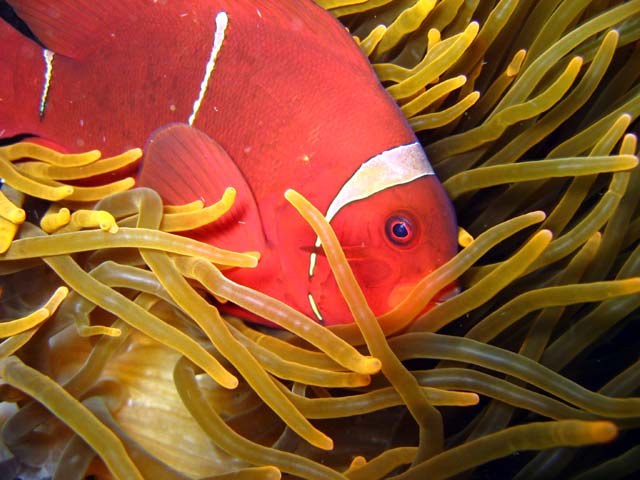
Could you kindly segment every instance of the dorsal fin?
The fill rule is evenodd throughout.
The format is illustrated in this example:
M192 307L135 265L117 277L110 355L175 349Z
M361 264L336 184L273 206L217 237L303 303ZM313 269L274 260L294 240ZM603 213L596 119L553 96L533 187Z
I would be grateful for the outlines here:
M135 12L135 4L130 0L108 1L86 0L6 0L15 10L17 16L25 23L37 38L47 49L66 56L77 58L93 48L97 43L107 39L111 28L119 21L123 21L128 11Z
M257 205L251 190L244 177L236 165L221 146L201 131L186 124L171 124L155 131L147 143L138 184L152 188L160 194L166 204L184 204L200 199L207 205L217 202L227 187L236 188L236 200L232 209L213 225L202 228L188 235L220 247L241 251L263 251L265 247L265 240Z

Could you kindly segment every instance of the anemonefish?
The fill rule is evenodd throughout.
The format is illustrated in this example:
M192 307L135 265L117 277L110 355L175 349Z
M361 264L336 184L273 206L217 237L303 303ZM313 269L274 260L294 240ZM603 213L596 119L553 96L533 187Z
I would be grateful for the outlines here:
M261 251L261 259L256 269L236 269L225 272L233 281L263 291L327 325L353 322L314 232L282 195L287 188L295 188L323 212L335 230L358 281L374 313L380 316L398 304L421 278L451 258L456 252L456 227L453 209L411 128L375 76L367 60L347 31L329 14L308 0L123 0L104 2L92 0L7 0L16 16L30 31L32 39L15 28L17 21L0 23L0 141L7 143L28 138L70 152L100 149L105 157L135 146L146 145L137 184L155 188L169 205L201 199L208 204L217 201L226 187L235 186L238 198L231 212L213 226L194 232L193 237L236 251ZM235 309L251 321L269 322Z

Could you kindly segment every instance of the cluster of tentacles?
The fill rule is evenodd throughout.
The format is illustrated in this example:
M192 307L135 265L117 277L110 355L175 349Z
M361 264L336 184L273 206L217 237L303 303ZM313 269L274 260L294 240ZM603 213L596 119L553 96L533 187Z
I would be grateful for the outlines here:
M459 473L498 478L623 478L639 471L640 375L637 342L640 295L640 174L634 130L640 108L640 0L608 1L316 0L345 23L370 58L378 75L411 122L454 203L462 229L460 254L426 278L394 311L376 319L365 301L333 233L321 214L293 190L285 195L318 235L356 322L328 330L283 303L227 280L225 268L255 266L258 253L225 251L175 234L215 221L234 204L232 188L214 205L165 206L151 189L131 189L132 179L95 187L72 187L73 182L122 168L140 157L139 149L105 160L96 152L68 156L26 142L0 148L0 175L4 183L0 200L0 379L3 454L0 477L79 479L91 474L101 478L220 478L275 479L284 474L307 479L449 478ZM282 326L282 332L260 329L219 313L211 300L234 302ZM439 290L457 279L463 292L423 314L418 314Z

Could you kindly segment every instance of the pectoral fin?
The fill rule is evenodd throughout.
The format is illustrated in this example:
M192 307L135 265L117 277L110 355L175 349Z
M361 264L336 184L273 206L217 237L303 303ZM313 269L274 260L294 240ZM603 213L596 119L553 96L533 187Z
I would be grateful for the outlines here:
M222 147L203 132L186 124L172 124L155 131L146 145L138 185L152 188L160 194L165 204L176 205L202 200L207 205L217 202L228 186L236 189L236 200L230 211L213 224L194 231L190 236L223 248L240 251L263 251L265 243L264 235L257 205L251 190L240 170Z

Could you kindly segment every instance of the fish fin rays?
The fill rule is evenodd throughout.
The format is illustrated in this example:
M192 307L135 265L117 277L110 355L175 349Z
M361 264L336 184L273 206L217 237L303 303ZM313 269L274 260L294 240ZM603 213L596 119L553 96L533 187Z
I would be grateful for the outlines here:
M227 187L236 188L236 200L231 210L213 224L191 232L189 236L223 248L242 251L252 250L263 251L266 243L258 208L252 192L240 170L222 147L200 130L185 124L170 124L154 132L147 143L139 177L138 185L152 188L160 194L165 204L180 205L201 199L207 206L219 201Z
M133 8L131 1L106 2L91 0L7 0L17 15L29 28L33 34L47 49L66 56L77 58L94 47L97 43L107 39L114 24L118 19L122 20L127 14L127 9Z

